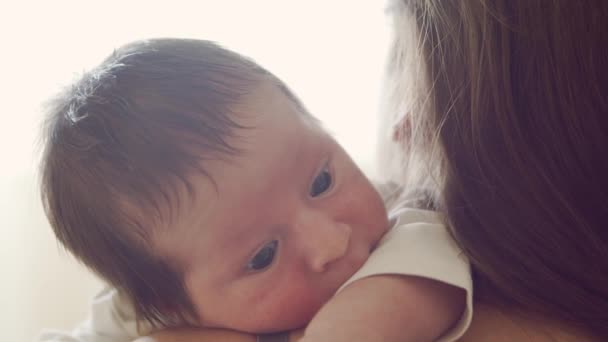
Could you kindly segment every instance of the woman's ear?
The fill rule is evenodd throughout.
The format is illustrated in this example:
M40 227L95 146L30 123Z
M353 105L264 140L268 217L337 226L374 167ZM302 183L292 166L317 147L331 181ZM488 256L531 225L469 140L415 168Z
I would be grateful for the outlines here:
M393 131L392 136L393 141L399 143L403 143L409 141L411 134L411 128L410 113L406 113L392 128Z

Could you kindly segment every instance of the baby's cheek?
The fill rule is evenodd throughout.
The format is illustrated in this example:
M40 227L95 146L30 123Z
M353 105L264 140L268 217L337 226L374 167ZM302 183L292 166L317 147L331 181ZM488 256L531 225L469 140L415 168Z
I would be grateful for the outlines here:
M387 229L388 222L386 209L381 197L370 182L361 174L356 183L356 187L353 187L353 191L350 196L352 200L347 208L349 214L348 217L352 220L353 224L361 224L373 230L379 230L383 233Z
M310 286L304 286L302 282L293 282L282 284L256 300L255 308L257 307L258 314L256 319L265 330L281 330L292 329L304 326L308 323L328 298L323 295Z

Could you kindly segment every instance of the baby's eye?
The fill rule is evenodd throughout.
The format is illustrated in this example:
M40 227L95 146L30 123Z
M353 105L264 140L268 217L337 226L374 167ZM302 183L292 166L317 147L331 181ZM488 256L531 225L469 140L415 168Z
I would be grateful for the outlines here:
M273 261L275 256L278 245L278 240L273 240L267 244L249 261L248 265L248 269L254 271L258 271L264 269L270 265Z
M327 191L330 187L332 183L332 178L331 174L327 168L324 168L317 176L314 180L310 190L310 197L316 197L322 194Z

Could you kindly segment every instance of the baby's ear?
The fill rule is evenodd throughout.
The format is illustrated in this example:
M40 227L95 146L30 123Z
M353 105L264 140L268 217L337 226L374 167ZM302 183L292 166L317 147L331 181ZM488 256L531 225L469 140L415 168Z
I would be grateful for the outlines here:
M410 114L409 112L402 116L402 117L393 127L393 132L392 137L393 141L401 143L406 142L410 139L411 135L411 129Z

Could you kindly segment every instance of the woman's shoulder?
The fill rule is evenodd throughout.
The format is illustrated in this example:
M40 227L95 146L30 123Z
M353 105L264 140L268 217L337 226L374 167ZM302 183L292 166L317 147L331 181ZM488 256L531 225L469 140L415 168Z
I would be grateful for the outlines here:
M466 332L458 341L465 342L485 342L489 341L498 342L510 342L514 341L531 342L568 342L599 341L601 340L590 336L583 332L556 322L551 322L541 319L502 309L492 305L478 302L474 304L474 314L471 324Z

